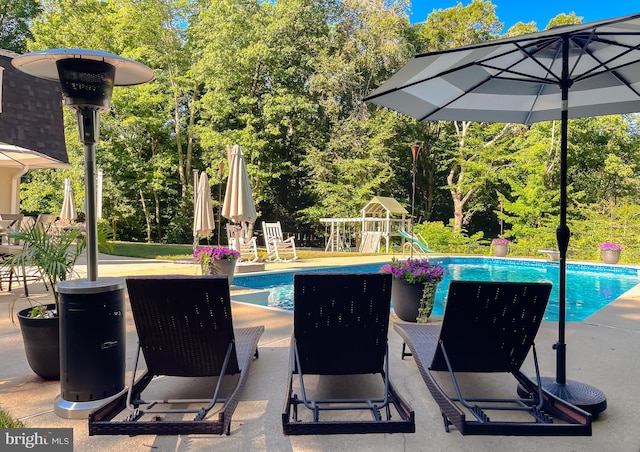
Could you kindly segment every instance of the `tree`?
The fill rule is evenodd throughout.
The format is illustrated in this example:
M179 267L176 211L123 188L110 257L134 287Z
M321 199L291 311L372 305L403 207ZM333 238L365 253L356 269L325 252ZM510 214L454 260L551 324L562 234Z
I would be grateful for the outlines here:
M334 2L310 2L299 0L285 0L273 3L243 0L225 0L213 3L207 8L201 10L190 31L190 39L193 44L197 58L193 69L202 85L203 94L199 104L201 108L201 119L198 125L198 135L203 147L203 158L214 163L226 160L226 145L236 143L241 145L244 151L254 195L263 216L282 218L286 226L291 227L297 210L303 207L304 198L301 193L305 184L305 175L300 173L300 162L306 151L318 138L322 128L318 126L318 107L308 89L317 56L322 51L329 28L327 21Z
M151 94L172 99L161 112L171 118L171 140L177 156L177 171L181 186L180 196L184 199L188 197L194 147L194 124L196 117L196 104L199 94L197 83L189 72L191 63L191 55L186 43L186 24L196 12L195 6L188 0L118 0L114 20L115 25L114 34L119 48L125 49L131 57L144 61L156 70L155 92ZM159 101L160 97L155 97L152 101ZM153 128L158 128L161 124L154 124Z
M467 121L454 121L452 131L456 137L456 141L449 140L442 148L447 153L448 171L446 182L453 203L454 230L460 232L475 211L484 208L480 205L468 205L488 180L494 178L495 169L503 164L504 154L508 140L515 129L511 124L493 125L484 124L480 125ZM489 1L475 0L467 6L458 5L454 7L433 12L423 24L419 25L418 43L422 45L419 51L432 51L446 49L488 41L497 37L502 28L495 13L495 6Z
M227 158L227 144L242 145L259 214L264 220L280 219L288 230L319 232L319 217L356 216L373 195L391 196L410 207L412 187L410 145L419 140L423 145L417 161L415 218L455 225L445 230L460 244L477 243L485 229L496 229L495 215L507 222L507 233L532 249L538 237L551 238L557 221L559 122L524 125L434 121L423 123L362 100L400 68L413 54L490 41L503 30L491 1L477 1L432 13L423 24L409 25L407 0L277 0L41 0L31 26L32 39L25 33L29 50L63 47L100 49L144 62L155 70L155 80L139 87L115 88L111 110L101 115L101 139L97 149L98 166L105 170L103 214L119 239L191 243L192 207L191 170L207 170L212 184L222 187L226 176L217 169ZM580 222L593 221L593 215L606 215L625 223L625 231L634 230L635 210L628 208L636 192L640 157L636 116L573 119L569 131L569 180L571 220L581 232ZM24 176L22 207L25 212L58 211L62 198L62 178L70 177L81 199L83 154L74 113L65 108L67 147L73 169L64 172L42 171ZM535 31L536 23L518 23L506 33L510 36ZM573 14L554 17L547 26L579 22L581 18ZM24 0L1 2L7 9L34 3ZM14 14L29 23L31 12ZM465 232L475 236L468 243Z
M0 0L0 49L10 50L19 53L25 53L27 49L26 41L33 37L30 30L31 21L41 13L41 7L38 0Z
M405 121L392 112L367 106L363 100L367 94L392 74L410 56L408 43L404 37L408 26L406 2L395 2L391 8L384 0L351 0L341 2L327 45L321 49L315 73L310 81L310 93L316 98L320 108L317 122L324 136L308 150L303 164L308 176L305 189L312 201L311 206L301 211L309 223L317 223L317 218L335 216L354 216L375 195L391 195L397 190L398 182L394 181L395 170L399 165L399 153L406 153L404 138L398 135Z
M504 212L500 217L510 226L508 235L521 239L539 234L540 229L550 228L554 232L558 219L559 199L558 176L559 148L559 129L557 121L534 124L528 128L523 127L522 132L512 144L514 151L510 164L501 171L499 176L506 186L497 196L503 204ZM551 246L553 242L544 245Z
M178 75L186 72L185 63L189 58L183 52L184 37L179 26L191 12L189 2L169 0L163 1L101 0L62 0L44 2L43 14L33 24L34 40L29 43L30 50L65 47L75 47L100 49L144 62L154 69L156 78L153 82L136 87L114 89L112 108L101 116L101 139L96 151L98 165L104 169L105 175L104 217L109 219L114 227L113 234L125 238L139 237L144 232L148 241L165 239L167 228L176 218L182 218L191 198L185 195L188 182L185 169L190 167L191 141L183 139L190 115L188 87L194 85ZM77 143L77 123L66 121L66 135L69 143ZM70 152L70 162L75 166L82 166L82 152ZM184 232L171 238L181 241L189 240ZM187 164L182 159L182 148L187 147ZM116 226L125 226L118 234Z

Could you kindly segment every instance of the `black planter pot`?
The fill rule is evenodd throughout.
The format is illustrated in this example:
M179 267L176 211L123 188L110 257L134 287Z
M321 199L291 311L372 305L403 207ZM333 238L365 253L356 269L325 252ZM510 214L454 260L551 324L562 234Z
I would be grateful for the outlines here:
M416 322L421 299L424 287L424 283L412 284L402 279L394 279L392 283L391 298L395 314L402 320L412 322Z
M29 317L29 312L32 308L28 308L18 312L18 317L23 339L27 360L29 365L34 372L41 377L48 380L60 380L59 321L59 317L45 318L33 318ZM49 310L55 307L53 305L48 305Z

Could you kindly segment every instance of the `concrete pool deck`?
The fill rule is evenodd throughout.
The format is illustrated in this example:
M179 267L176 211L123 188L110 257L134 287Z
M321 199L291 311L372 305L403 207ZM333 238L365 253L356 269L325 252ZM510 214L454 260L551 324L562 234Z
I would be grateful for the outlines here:
M415 412L417 433L384 435L380 434L288 437L282 434L281 413L285 398L290 333L292 329L292 312L233 302L234 322L238 327L261 324L266 327L259 343L260 358L252 364L250 376L232 420L230 436L204 435L170 436L88 436L86 420L63 419L53 414L53 400L59 392L59 382L47 382L33 374L26 361L20 331L12 324L8 313L11 300L22 295L22 288L0 294L0 406L31 427L72 427L74 431L74 448L75 452L116 451L247 451L483 451L606 451L640 451L640 445L640 313L640 285L584 321L567 323L567 378L594 385L608 396L608 408L593 424L593 437L506 437L462 436L454 429L449 433L445 432L438 407L431 397L412 359L400 360L401 340L393 328L389 329L391 377L399 392L408 400ZM198 266L168 262L110 257L100 255L99 276L124 276L138 274L199 274ZM551 349L557 338L557 323L544 321L536 341L542 376L555 376L555 352ZM378 258L312 259L285 264L267 264L267 270L297 268L341 264L389 261L389 255ZM131 316L127 313L126 383L133 366L136 336ZM39 301L52 296L34 284L31 291ZM533 367L528 360L523 369L531 376ZM27 306L26 300L18 300L18 307ZM77 268L82 275L84 269L80 264Z

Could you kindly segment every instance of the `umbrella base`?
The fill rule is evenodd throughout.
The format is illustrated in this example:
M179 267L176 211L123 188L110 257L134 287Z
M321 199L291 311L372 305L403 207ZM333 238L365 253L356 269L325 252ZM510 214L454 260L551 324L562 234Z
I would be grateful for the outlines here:
M589 413L595 418L608 407L605 394L595 387L579 382L567 379L566 384L558 384L554 377L541 377L541 383L543 388L557 397L580 408ZM519 385L517 390L520 397L528 397L529 393L524 388Z

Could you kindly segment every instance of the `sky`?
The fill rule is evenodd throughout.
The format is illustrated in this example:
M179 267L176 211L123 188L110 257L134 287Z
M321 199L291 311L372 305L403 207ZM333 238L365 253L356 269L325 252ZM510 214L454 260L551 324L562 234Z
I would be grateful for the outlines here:
M612 18L635 13L640 13L640 6L636 0L518 0L492 0L499 20L504 24L503 32L519 21L527 23L534 20L539 30L545 29L549 21L558 14L575 12L577 16L583 17L583 23ZM446 9L461 3L465 6L471 3L471 0L412 0L412 12L410 17L411 23L423 22L434 9Z

